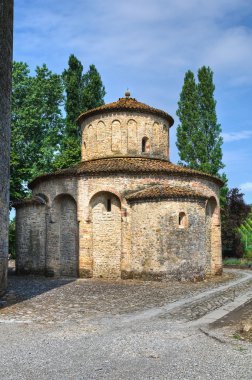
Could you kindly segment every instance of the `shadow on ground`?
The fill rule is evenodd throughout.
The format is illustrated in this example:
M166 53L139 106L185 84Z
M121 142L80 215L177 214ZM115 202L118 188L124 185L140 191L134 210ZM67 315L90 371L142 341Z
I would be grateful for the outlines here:
M65 285L75 281L75 279L63 278L47 278L40 276L34 276L30 275L22 276L17 276L15 272L15 266L11 262L8 269L8 284L6 293L0 298L0 308L4 308L15 304L35 297L51 290Z

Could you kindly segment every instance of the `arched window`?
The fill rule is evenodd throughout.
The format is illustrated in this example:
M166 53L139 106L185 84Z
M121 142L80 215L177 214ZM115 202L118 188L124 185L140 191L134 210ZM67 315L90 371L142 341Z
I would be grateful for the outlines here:
M179 228L186 228L187 226L187 218L185 213L184 212L180 212L179 215L179 224L178 222Z
M143 137L142 142L142 152L145 153L149 153L150 151L150 146L149 139L147 137Z

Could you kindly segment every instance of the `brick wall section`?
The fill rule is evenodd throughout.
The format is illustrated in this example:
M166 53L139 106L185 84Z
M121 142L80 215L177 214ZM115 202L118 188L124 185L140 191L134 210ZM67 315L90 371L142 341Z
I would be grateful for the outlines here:
M10 104L11 82L12 54L13 26L13 0L1 0L0 3L0 294L6 289L7 283L8 248L8 236L9 214L9 168L10 146Z
M82 123L81 129L82 131L82 160L89 160L95 158L123 155L141 155L160 158L169 159L169 128L166 120L160 117L154 117L147 114L132 113L116 112L117 113L106 114L97 118L97 116L90 117ZM150 152L146 153L142 153L142 140L145 136L149 139L150 147Z

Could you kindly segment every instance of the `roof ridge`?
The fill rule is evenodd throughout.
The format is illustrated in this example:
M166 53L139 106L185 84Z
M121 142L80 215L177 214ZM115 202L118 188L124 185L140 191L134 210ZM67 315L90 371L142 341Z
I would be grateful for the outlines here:
M165 199L171 197L173 198L180 197L199 198L206 199L209 197L202 193L194 190L187 186L188 187L181 186L163 185L159 184L161 185L156 185L147 187L138 191L129 193L130 194L124 196L129 201L148 200L155 199L153 200L160 199Z
M124 156L117 157L113 157L99 158L80 162L74 166L59 170L53 173L48 173L36 178L30 182L29 187L31 188L40 180L52 178L56 176L71 176L75 177L81 175L93 175L101 173L108 175L112 174L124 173L126 174L131 173L135 174L136 173L144 174L149 173L170 174L186 176L195 176L208 179L218 183L221 187L223 183L220 178L209 174L174 164L167 160L155 158Z
M93 109L81 113L77 119L77 124L81 124L82 121L88 117L98 114L102 113L106 113L114 111L127 111L127 110L139 112L141 113L146 112L152 113L167 119L170 127L174 124L174 119L166 112L157 108L152 107L144 103L137 101L135 98L125 97L123 98L119 98L117 101L105 104Z

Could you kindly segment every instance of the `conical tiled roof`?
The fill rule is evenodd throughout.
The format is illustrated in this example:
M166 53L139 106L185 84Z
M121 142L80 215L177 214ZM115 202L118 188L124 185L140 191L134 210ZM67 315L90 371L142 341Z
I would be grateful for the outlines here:
M59 170L55 172L42 175L34 179L28 186L32 188L41 181L56 177L74 177L84 175L98 175L103 174L107 175L124 173L129 174L157 174L180 175L187 177L195 177L204 178L208 180L212 180L222 187L223 183L219 178L206 173L176 165L168 161L154 158L132 157L110 157L106 158L96 159L81 162L69 168Z
M140 113L150 113L164 118L167 120L170 127L173 125L174 121L172 117L167 113L163 111L149 106L143 103L139 102L135 99L128 96L121 99L120 97L118 101L103 105L97 108L88 111L83 113L78 117L77 122L80 125L83 121L85 119L91 116L100 114L105 113L120 111L132 111Z

